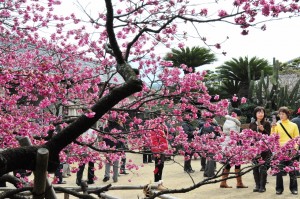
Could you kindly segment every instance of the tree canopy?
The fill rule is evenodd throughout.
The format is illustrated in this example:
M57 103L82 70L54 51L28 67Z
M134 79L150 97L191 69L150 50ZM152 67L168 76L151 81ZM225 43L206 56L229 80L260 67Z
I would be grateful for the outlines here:
M298 2L288 1L277 3L272 1L268 2L233 1L232 7L226 10L219 1L212 1L212 10L219 9L215 14L209 14L209 7L198 0L185 1L143 0L124 1L106 0L101 2L104 6L94 6L89 12L88 7L79 5L86 16L82 19L75 13L56 14L56 10L61 9L59 0L34 0L30 1L18 0L1 0L0 5L1 12L0 35L0 86L1 90L0 147L0 176L18 169L35 170L36 156L38 148L45 148L49 150L48 172L54 172L61 160L66 160L70 163L93 161L102 164L105 160L104 153L114 151L111 155L117 159L125 153L142 153L143 147L150 147L149 132L168 124L168 140L174 140L174 145L164 153L172 155L184 154L184 150L175 150L179 146L186 150L193 150L205 155L208 149L215 154L214 160L238 165L251 162L253 158L267 148L274 152L279 151L278 142L268 146L264 143L269 143L279 138L275 136L269 137L247 130L240 134L231 134L235 144L241 141L243 145L234 145L225 152L221 152L219 147L224 140L224 135L217 139L210 139L209 135L201 137L197 136L190 144L181 126L183 119L194 121L198 118L199 109L203 109L202 115L223 116L228 113L228 100L214 97L215 102L211 104L211 97L203 81L206 72L197 72L188 74L182 77L180 69L166 67L170 64L156 51L163 46L172 49L174 40L188 39L189 31L201 31L201 27L194 24L221 22L229 23L241 27L241 31L244 35L250 26L257 24L256 17L261 15L276 19L285 13L299 14ZM125 151L117 151L113 148L109 148L102 142L103 137L115 140L121 135L124 139L119 140L128 143L129 149ZM122 120L128 130L122 131L103 132L100 128L105 128L110 118ZM187 187L155 193L150 198L154 198L165 193L187 192L208 183L198 181ZM79 137L91 127L100 139L95 143L84 143ZM292 140L275 161L286 158L298 140ZM17 140L18 136L28 136L34 145L22 148ZM188 29L180 30L179 25L184 27L188 24L195 25L193 30ZM127 165L131 170L139 167L134 162ZM199 36L199 40L209 45L206 38ZM140 74L135 73L133 65L137 65ZM142 82L143 78L148 78L151 83ZM211 45L219 49L220 43ZM156 111L163 106L165 111ZM265 142L254 142L262 138ZM65 155L66 150L70 152L70 156ZM152 86L158 82L159 88ZM184 46L184 42L180 42L180 47ZM215 182L217 176L209 182ZM77 1L82 4L87 1ZM157 72L163 66L162 72ZM58 133L57 128L62 128Z

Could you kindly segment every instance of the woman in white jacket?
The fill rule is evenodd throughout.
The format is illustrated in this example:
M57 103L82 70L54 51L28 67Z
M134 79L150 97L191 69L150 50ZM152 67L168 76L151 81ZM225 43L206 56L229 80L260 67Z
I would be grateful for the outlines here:
M222 147L224 151L227 147L231 147L228 144L230 140L230 132L233 131L239 133L240 131L241 121L240 123L241 110L239 109L234 109L231 111L231 115L232 116L228 115L225 116L226 120L223 126L223 132L226 135L225 140L222 144ZM235 172L237 176L237 188L249 188L243 184L242 181L242 177L237 175L240 171L240 165L235 165ZM226 179L228 177L230 170L231 167L228 163L223 170L222 179ZM232 188L232 187L227 185L226 180L223 180L220 185L220 188Z

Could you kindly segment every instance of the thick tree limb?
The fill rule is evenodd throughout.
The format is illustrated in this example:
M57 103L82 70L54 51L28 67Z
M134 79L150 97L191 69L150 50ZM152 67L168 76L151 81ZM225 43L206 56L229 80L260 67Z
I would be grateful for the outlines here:
M0 175L2 175L17 169L35 170L36 153L39 148L43 147L49 149L49 157L48 172L54 172L59 164L59 160L58 156L59 152L86 131L98 120L108 111L122 100L138 91L142 90L142 81L140 80L131 79L123 85L119 87L113 89L110 93L99 100L91 109L95 114L93 118L89 118L84 115L81 116L58 134L53 137L49 142L42 146L36 146L24 147L13 149L8 149L0 153Z
M115 36L113 24L113 18L114 20L113 13L113 6L111 0L105 0L107 11L106 17L107 15L106 22L106 28L108 35L109 40L111 48L113 51L113 52L118 64L125 64L124 57L123 59L122 53L119 47Z
M107 9L107 22L106 27L111 46L117 61L117 70L126 82L121 86L115 88L107 95L101 98L90 110L96 113L93 118L89 118L84 115L81 116L64 129L58 134L52 137L52 139L42 146L31 146L12 149L7 149L0 153L0 176L17 169L25 169L34 171L35 167L37 150L40 148L46 148L49 152L49 157L48 172L54 172L59 164L59 152L91 127L95 123L107 112L113 108L119 102L133 94L142 90L142 81L138 79L133 69L124 61L114 33L113 24L113 9L111 0L105 0Z

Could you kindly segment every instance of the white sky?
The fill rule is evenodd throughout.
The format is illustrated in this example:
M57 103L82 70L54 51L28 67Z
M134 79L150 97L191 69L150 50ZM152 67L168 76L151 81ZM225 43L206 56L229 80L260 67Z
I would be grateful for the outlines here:
M221 26L217 27L212 27L212 32L226 32L229 37L229 39L222 45L222 49L227 52L227 56L219 55L218 56L219 61L214 64L219 65L226 61L230 60L232 57L237 58L241 56L243 57L246 56L251 57L255 56L266 59L272 64L273 57L282 62L285 62L300 56L300 18L294 18L292 19L287 19L269 22L267 24L267 30L263 31L259 29L251 28L248 35L244 36L240 34L241 30L237 27L227 25L222 28Z
M221 52L216 50L218 61L211 65L200 68L207 69L212 69L216 66L218 66L234 57L235 58L247 56L250 57L256 56L260 58L266 58L271 64L273 57L282 62L285 62L300 56L300 18L294 18L292 19L287 19L267 22L267 30L263 31L258 28L250 28L249 35L244 36L240 34L242 30L239 27L224 23L204 24L201 25L201 36L205 36L211 44L223 41L228 35L229 40L222 44ZM79 0L80 3L85 6L89 4L89 2L98 3L97 7L89 5L87 9L96 8L103 11L105 9L102 0ZM63 5L60 7L68 7L67 11L79 13L81 12L71 2L75 2L77 0L72 0L68 1L63 1ZM199 39L197 40L190 39L185 44L190 47L197 45L204 46ZM163 49L159 49L159 54L164 54L170 51L169 49ZM233 1L231 0L223 1L231 7ZM226 51L227 55L225 56L221 54L222 51ZM189 34L195 34L192 28ZM174 48L178 45L174 42ZM184 28L189 30L190 27ZM112 2L118 2L117 0ZM211 49L215 51L215 48ZM70 7L74 6L74 8Z

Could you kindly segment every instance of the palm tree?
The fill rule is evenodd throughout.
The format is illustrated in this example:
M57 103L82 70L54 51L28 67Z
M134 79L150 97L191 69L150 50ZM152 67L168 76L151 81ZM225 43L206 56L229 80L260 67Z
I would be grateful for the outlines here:
M221 79L228 83L229 81L235 82L235 85L239 85L239 90L238 88L237 96L241 97L245 97L248 98L249 96L249 91L250 81L253 80L257 80L260 78L261 72L263 69L265 75L271 75L272 73L272 67L271 67L266 59L262 59L255 57L254 57L250 59L249 60L247 56L245 57L239 57L239 59L233 58L217 68L217 72L219 75ZM223 85L226 87L226 84Z
M164 60L173 62L173 67L180 67L181 64L184 64L191 68L192 68L192 73L195 72L195 68L203 65L210 64L215 61L217 60L215 54L211 53L211 50L203 47L192 47L191 50L188 46L187 48L181 48L178 50L174 49L170 50L173 52L167 53L167 54L164 59ZM185 74L191 73L189 71L185 70L184 71Z

